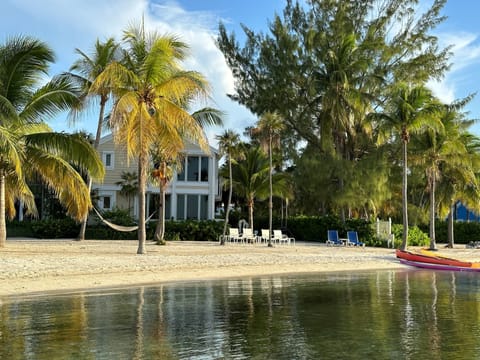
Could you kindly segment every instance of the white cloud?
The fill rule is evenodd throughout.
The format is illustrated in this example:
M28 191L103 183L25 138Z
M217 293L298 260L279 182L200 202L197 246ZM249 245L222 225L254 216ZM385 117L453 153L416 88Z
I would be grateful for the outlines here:
M234 80L230 70L226 64L222 54L215 45L216 29L220 19L217 14L203 11L189 12L185 10L175 1L167 1L150 3L146 0L29 0L3 0L1 7L3 21L0 25L0 32L14 36L20 32L16 30L21 26L22 32L39 38L47 42L54 50L57 55L57 62L52 68L52 74L67 70L76 58L74 49L78 48L88 53L97 39L105 39L112 36L121 39L122 30L132 23L139 23L144 16L146 30L154 30L160 33L169 33L178 35L191 47L191 56L185 61L185 68L201 72L211 82L213 103L208 105L216 107L226 113L224 128L232 128L241 133L245 126L252 125L255 119L249 111L229 99L225 94L234 92ZM96 117L91 115L88 120L78 125L77 129L84 129L92 133L95 131ZM50 124L57 130L65 129L65 119L55 119ZM223 129L208 129L209 139L215 147L214 137Z
M455 33L443 33L439 35L440 43L443 46L452 46L451 52L453 52L451 72L459 71L469 66L480 63L480 47L476 42L478 38L478 35L465 32L457 32Z
M449 103L455 100L466 96L475 91L469 90L477 87L476 80L478 73L476 68L480 62L480 46L478 43L478 35L471 33L458 31L460 32L444 32L437 34L440 47L444 48L451 45L452 56L450 60L451 66L449 70L441 81L430 81L427 85L442 102Z
M446 80L440 81L428 81L427 86L433 93L433 95L437 97L442 102L447 104L453 102L455 99L455 88L453 84Z

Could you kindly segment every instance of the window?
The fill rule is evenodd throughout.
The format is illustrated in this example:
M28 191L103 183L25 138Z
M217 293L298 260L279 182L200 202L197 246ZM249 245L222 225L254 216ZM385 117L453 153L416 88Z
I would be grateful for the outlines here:
M105 167L105 169L109 170L114 169L114 153L112 152L103 152L102 155L102 161Z
M194 220L204 220L208 219L208 195L204 195L190 194L187 195L183 194L177 194L177 220L193 219Z
M111 210L112 206L111 205L111 197L109 196L103 196L102 199L102 209L105 210Z
M199 181L204 182L208 182L209 176L209 157L188 156L184 162L182 172L177 173L177 180L180 181L198 182Z
M116 199L115 196L115 192L111 191L99 191L98 196L99 201L98 202L100 209L105 210L111 210L115 207L115 203Z
M179 220L185 220L185 195L181 194L178 194L177 197L177 214L176 219Z
M187 219L198 219L199 202L198 200L199 196L197 195L187 195Z
M204 182L208 182L208 172L209 158L207 157L201 157L201 181Z
M200 220L207 220L208 218L208 195L200 195Z
M187 181L199 181L199 158L197 157L188 157L187 160Z
M153 194L149 197L148 210L148 214L150 215L154 213L155 212L160 210L159 205L160 198L159 194ZM164 205L165 211L165 219L171 219L172 215L171 210L171 195L169 194L165 194L165 201ZM153 218L158 219L159 213L153 216L155 217Z

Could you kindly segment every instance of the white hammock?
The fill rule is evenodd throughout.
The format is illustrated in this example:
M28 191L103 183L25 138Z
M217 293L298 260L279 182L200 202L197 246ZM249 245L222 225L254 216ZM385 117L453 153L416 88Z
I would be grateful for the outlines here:
M124 232L129 232L138 230L138 225L134 226L123 226L115 224L103 218L99 212L94 206L93 208L97 215L100 219L103 222L108 226L113 229L117 231ZM147 222L152 218L155 213L154 211L147 219L146 222Z

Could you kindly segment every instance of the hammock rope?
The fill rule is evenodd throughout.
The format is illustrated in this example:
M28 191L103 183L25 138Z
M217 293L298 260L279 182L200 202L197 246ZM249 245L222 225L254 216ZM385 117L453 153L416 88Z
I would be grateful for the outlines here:
M93 208L94 210L101 221L111 228L117 231L124 232L129 232L138 230L138 225L134 226L123 226L115 224L103 218L99 211L94 207ZM152 218L156 211L155 211L146 219L146 223L147 222Z

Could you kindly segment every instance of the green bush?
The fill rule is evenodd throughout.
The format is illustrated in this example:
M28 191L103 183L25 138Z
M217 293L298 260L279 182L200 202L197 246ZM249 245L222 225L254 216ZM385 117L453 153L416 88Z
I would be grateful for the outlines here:
M165 225L165 238L168 240L181 240L204 241L217 241L219 236L223 231L223 222L211 220L197 221L187 220L189 221L167 221Z
M480 241L480 222L471 222L455 221L454 224L454 243L461 244L467 244L470 242ZM448 243L448 222L444 220L438 220L437 218L435 229L435 237L437 243ZM429 232L429 225L427 224L421 227L424 232Z
M7 221L6 228L7 226L7 233L8 237L35 237L35 235L32 229L32 222L30 221L26 221L10 220L12 221Z
M454 231L454 242L460 244L467 244L470 242L480 241L480 222L455 222ZM444 243L448 243L447 236L445 236ZM447 223L444 221L444 227L447 228Z
M44 239L49 238L55 239L56 238L73 238L77 237L80 229L80 225L71 218L66 218L62 219L49 219L45 220L35 221L31 223L32 230L35 237Z
M130 214L128 210L126 210L115 208L115 209L108 211L103 212L102 217L107 220L113 223L114 224L122 226L132 226L136 225L136 221L134 219Z
M410 226L408 233L408 246L424 246L428 245L430 241L429 236L418 227L416 226ZM395 247L400 247L403 237L403 224L392 224L392 232L395 237Z

